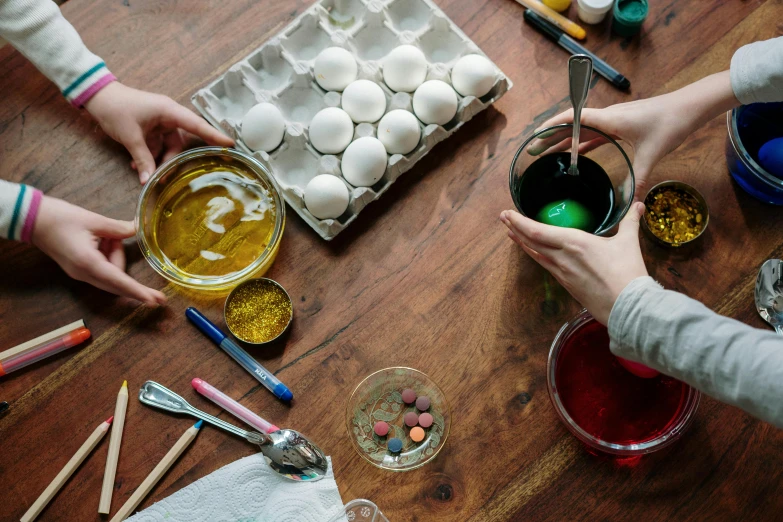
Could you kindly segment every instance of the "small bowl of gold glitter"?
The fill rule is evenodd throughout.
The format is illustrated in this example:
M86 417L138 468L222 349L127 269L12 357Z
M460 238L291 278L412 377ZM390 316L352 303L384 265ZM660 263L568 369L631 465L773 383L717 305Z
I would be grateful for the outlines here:
M694 188L684 183L677 181L665 181L654 186L647 194L644 201L646 209L643 221L645 230L659 244L672 247L680 247L693 241L702 235L708 224L709 214L707 203L703 196Z
M226 300L224 310L224 318L231 333L240 340L246 343L256 345L264 345L277 339L288 329L293 317L293 308L291 298L282 286L277 282L267 278L258 278L245 281L232 290Z

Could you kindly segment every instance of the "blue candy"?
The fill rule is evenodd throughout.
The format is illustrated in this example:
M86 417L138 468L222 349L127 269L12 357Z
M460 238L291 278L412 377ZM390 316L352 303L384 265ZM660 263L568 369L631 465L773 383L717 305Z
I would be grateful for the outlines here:
M402 449L403 445L402 441L398 438L392 438L388 440L387 445L388 449L393 453L399 453Z

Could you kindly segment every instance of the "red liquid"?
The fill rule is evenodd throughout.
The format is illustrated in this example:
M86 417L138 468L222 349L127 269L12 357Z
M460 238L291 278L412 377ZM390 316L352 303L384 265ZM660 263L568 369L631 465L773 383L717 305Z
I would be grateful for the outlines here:
M621 444L636 444L651 440L667 432L685 405L688 390L688 386L673 378L661 375L651 379L636 377L620 365L615 356L610 352L608 331L604 326L592 320L576 330L564 344L559 354L555 371L555 381L562 404L575 423L588 433L606 442Z

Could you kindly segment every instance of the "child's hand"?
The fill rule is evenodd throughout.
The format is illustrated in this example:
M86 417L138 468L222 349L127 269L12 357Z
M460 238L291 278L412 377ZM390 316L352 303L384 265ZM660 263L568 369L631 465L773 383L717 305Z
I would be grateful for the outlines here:
M230 146L234 144L233 140L212 127L204 119L165 96L134 89L117 82L112 82L97 93L85 104L85 108L92 114L107 134L127 148L133 159L132 165L138 172L141 183L145 184L156 168L156 158L164 162L182 151L189 141L189 133L196 135L210 145Z
M644 196L649 175L656 164L667 154L675 149L693 132L712 118L738 105L731 86L729 72L725 71L708 77L674 92L652 98L614 105L603 109L583 109L580 120L583 124L597 128L613 138L626 141L633 147L635 155L633 165L636 182L637 199ZM571 144L571 131L567 130L542 139L533 140L527 150L529 154L537 155L547 150L556 151L569 149ZM585 153L605 143L605 139L594 133L583 128L580 134L580 153ZM562 123L572 123L574 110L568 110L543 123L539 129Z
M644 205L636 202L621 223L617 234L612 237L599 237L579 230L545 225L522 216L518 212L508 210L501 213L500 219L509 229L508 235L528 254L551 273L575 299L581 303L601 324L607 324L613 305L624 288L634 279L648 275L641 253L638 235L639 222L644 212Z
M107 218L55 198L44 196L39 208L32 236L32 243L56 261L68 275L75 279L89 283L108 292L138 300L150 306L162 305L166 303L166 297L162 292L145 287L125 273L125 254L121 240L135 235L134 223Z

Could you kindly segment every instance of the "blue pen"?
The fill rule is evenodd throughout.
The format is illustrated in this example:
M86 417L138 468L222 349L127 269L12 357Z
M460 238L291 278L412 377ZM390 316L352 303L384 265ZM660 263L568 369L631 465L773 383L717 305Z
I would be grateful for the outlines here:
M250 355L235 343L222 331L195 308L189 306L185 313L186 317L203 333L219 346L233 359L241 366L250 373L263 385L278 398L284 401L290 401L293 397L292 392L278 379L270 372L261 365Z

